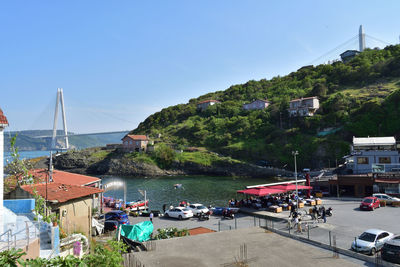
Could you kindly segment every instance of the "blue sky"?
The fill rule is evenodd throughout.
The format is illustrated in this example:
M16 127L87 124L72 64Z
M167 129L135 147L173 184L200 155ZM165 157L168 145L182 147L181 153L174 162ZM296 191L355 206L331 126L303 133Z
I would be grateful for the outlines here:
M196 1L180 0L138 1L71 1L0 1L0 105L10 122L9 130L51 129L57 87L63 87L67 113L68 129L77 133L97 132L133 129L149 115L171 105L186 103L191 99L212 91L223 90L234 84L287 74L311 63L320 63L337 58L341 50L314 62L319 57L356 35L360 24L364 25L365 33L391 44L399 44L400 22L397 18L400 7L400 1L322 1L210 0ZM367 47L384 47L384 43L372 42L367 38ZM358 49L355 41L342 49Z

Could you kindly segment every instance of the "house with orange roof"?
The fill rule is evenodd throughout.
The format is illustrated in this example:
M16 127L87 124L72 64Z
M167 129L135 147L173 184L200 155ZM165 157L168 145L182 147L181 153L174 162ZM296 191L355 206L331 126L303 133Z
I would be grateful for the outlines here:
M319 105L319 101L317 97L313 96L314 97L309 97L291 100L289 103L289 107L288 111L290 116L292 117L296 117L313 116L320 106Z
M147 149L147 145L149 141L149 138L145 135L128 135L130 134L126 135L122 138L122 145L124 150L127 151L134 151L139 152L146 151Z
M220 101L216 100L206 100L202 101L198 103L197 104L197 109L201 110L202 111L206 110L209 106L220 103Z
M51 182L49 183L41 183L29 185L23 185L8 193L7 196L10 199L25 199L34 198L35 193L46 199L51 213L54 213L59 222L61 227L65 233L70 234L77 232L83 233L88 237L90 237L92 233L92 199L97 196L98 199L104 190L94 187Z

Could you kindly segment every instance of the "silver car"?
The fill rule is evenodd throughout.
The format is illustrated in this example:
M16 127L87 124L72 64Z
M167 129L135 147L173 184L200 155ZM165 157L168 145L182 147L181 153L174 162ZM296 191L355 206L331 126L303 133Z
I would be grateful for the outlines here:
M390 196L386 194L380 193L376 193L374 194L373 195L373 196L378 198L380 201L384 201L389 205L390 205L394 202L400 202L400 199L395 197Z
M359 236L356 240L352 242L351 249L358 252L367 253L371 255L373 255L379 250L382 248L385 242L394 236L395 235L391 233L383 230L375 229L371 229L367 230Z
M192 211L194 215L194 216L198 216L202 213L206 214L207 213L209 212L209 209L203 205L201 204L190 204L190 205L186 207L191 210L192 210Z

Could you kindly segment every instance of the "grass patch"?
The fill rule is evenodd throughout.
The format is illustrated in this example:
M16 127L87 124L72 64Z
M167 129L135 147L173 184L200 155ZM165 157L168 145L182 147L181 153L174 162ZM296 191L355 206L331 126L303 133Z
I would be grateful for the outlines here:
M97 160L102 160L106 158L111 152L110 150L100 150L98 151L97 151L91 154L91 157Z

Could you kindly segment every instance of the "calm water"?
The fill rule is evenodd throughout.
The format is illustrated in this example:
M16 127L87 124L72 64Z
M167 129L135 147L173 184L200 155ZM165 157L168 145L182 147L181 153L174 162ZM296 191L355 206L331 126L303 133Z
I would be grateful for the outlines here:
M49 156L51 152L47 151L19 151L20 159L28 159L40 157L45 156ZM9 161L12 161L11 153L9 152L4 152L4 167L7 163L7 159Z
M127 186L127 201L134 201L143 198L137 189L146 190L150 208L156 210L162 210L163 204L172 205L176 205L181 201L185 200L191 203L201 203L207 205L226 206L230 198L240 198L244 195L236 194L237 190L245 189L245 186L250 185L264 184L277 181L273 179L235 178L227 177L191 176L180 176L170 177L148 178L130 178L105 176L103 179L103 185L113 180L117 181L119 180L125 182ZM122 199L124 191L121 187L120 189L112 189L104 193L105 196ZM175 189L173 184L182 184L182 188Z

